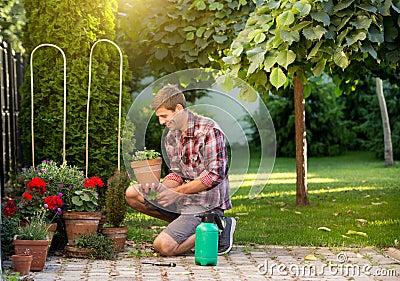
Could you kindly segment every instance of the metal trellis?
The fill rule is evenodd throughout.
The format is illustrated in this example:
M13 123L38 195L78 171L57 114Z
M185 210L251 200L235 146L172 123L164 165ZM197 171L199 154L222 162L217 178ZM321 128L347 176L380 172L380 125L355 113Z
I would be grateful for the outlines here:
M66 129L66 98L67 94L66 87L66 57L64 51L58 46L54 44L50 44L46 43L47 44L41 44L36 47L31 53L30 60L31 85L31 120L32 154L32 165L35 166L35 157L34 150L35 152L34 133L34 82L33 84L34 79L33 64L32 65L34 52L42 47L53 47L59 50L63 56L64 70L63 76L64 80L64 101L63 108L64 106L63 113L63 163L67 162L66 161L65 145Z
M119 100L119 104L118 127L118 165L118 171L120 171L120 146L121 138L120 134L121 128L121 118L122 96L122 83L123 63L123 59L122 52L119 46L114 42L110 40L106 39L100 39L94 43L91 49L89 62L88 97L87 102L87 109L86 132L86 175L88 174L89 142L89 113L90 103L91 85L92 71L91 73L92 63L92 59L93 51L96 45L101 42L106 42L110 43L117 48L120 56L120 67Z

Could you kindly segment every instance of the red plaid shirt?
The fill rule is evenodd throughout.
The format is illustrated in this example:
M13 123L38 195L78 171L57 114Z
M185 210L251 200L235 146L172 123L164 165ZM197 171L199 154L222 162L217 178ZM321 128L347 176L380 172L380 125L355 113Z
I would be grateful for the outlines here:
M179 130L169 131L165 139L165 147L170 163L170 173L164 178L176 181L181 184L194 179L200 179L202 183L208 187L208 190L195 194L185 195L178 204L187 205L200 205L207 208L214 208L218 207L224 210L231 209L230 189L228 178L228 158L224 134L215 122L211 119L194 114L188 110L188 127L184 134Z

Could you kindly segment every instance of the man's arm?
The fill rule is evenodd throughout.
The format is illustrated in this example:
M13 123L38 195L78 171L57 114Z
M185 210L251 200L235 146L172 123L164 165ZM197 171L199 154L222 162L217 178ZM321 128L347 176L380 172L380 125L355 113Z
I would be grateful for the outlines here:
M177 182L172 180L168 180L167 182L163 181L162 185L165 185L169 189L163 189L157 197L157 201L160 205L165 207L171 204L177 200L185 194L195 194L208 189L208 187L202 183L200 179L195 179L187 183L181 185ZM176 185L178 186L169 188L170 187L166 184Z

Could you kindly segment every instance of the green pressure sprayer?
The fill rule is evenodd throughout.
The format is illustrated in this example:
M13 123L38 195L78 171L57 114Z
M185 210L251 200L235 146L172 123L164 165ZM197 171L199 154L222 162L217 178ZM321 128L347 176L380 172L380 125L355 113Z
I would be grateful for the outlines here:
M218 239L219 229L223 229L222 223L220 218L218 214L209 211L199 216L202 221L196 228L195 251L195 264L202 265L216 265L218 258Z

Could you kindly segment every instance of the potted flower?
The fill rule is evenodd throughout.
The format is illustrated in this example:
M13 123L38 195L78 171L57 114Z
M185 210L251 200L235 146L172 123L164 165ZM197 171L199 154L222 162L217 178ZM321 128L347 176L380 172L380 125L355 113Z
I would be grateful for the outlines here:
M53 221L61 214L61 209L64 203L61 198L62 194L60 192L56 195L51 195L45 196L49 193L47 189L47 183L42 179L38 177L31 178L31 181L27 181L26 186L26 191L22 194L21 199L18 204L17 212L20 221L20 225L24 225L29 224L32 219L38 212L42 212L44 220L49 231L49 240L51 245L52 238L57 227L57 223Z
M82 235L96 232L101 218L101 213L98 208L98 195L97 188L103 188L105 183L98 177L86 178L82 186L76 186L78 187L71 186L67 192L65 201L67 206L66 210L63 214L69 246L75 246L74 238L78 238Z
M132 158L131 167L133 169L137 182L142 185L156 183L154 184L158 184L160 180L161 174L162 158L160 157L160 153L153 150L147 150L145 147L144 150L136 151Z
M60 213L62 212L62 218L65 224L65 228L69 244L73 245L74 238L78 237L82 234L89 233L97 231L97 226L101 217L98 205L98 188L103 188L103 183L101 179L96 177L90 178L86 178L85 173L74 166L68 165L65 162L60 165L56 162L51 160L45 160L35 167L24 168L18 177L25 182L31 181L35 178L40 178L47 183L47 196L58 196L62 198L63 204ZM54 198L49 198L47 204L51 206Z
M19 227L13 241L15 254L24 254L28 250L33 258L30 270L35 271L41 271L43 268L46 261L48 250L49 241L48 238L48 228L45 221L45 213L39 210L32 218L29 224Z
M125 192L130 183L129 175L126 171L124 172L117 170L112 177L109 178L107 182L106 201L106 227L102 228L102 233L107 237L115 242L116 251L118 252L122 250L125 244L128 228L127 226L122 226L127 210L127 206L125 198Z
M1 223L0 227L1 237L1 253L5 256L9 256L14 251L13 246L13 241L14 237L17 233L19 220L18 215L18 210L16 202L10 198L3 198L6 200L3 200Z

